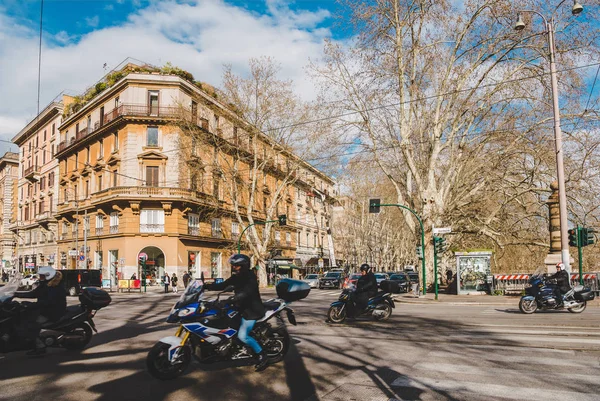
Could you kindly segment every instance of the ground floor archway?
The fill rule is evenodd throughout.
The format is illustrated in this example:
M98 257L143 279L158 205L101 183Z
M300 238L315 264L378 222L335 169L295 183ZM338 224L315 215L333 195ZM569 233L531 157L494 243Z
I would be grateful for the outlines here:
M145 246L138 254L137 261L138 259L138 277L143 278L145 273L145 276L148 281L148 284L160 284L161 280L165 273L165 255L161 249L155 246ZM144 273L142 263L139 264L140 256L146 254L145 272Z

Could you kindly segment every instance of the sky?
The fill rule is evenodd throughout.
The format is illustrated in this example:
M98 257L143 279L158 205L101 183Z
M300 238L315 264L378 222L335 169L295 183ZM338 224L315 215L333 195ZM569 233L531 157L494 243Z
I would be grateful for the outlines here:
M235 73L244 74L250 57L271 56L282 65L282 77L295 81L297 92L307 99L313 98L316 92L304 69L310 60L317 60L321 57L325 40L345 41L347 32L337 24L335 16L340 10L335 0L299 0L292 2L280 0L43 0L40 111L62 92L79 94L129 57L158 66L169 62L191 72L197 79L220 87L224 64L231 64ZM41 0L0 0L0 126L0 140L9 140L37 115L38 58ZM15 146L0 141L0 155L8 150L17 151Z

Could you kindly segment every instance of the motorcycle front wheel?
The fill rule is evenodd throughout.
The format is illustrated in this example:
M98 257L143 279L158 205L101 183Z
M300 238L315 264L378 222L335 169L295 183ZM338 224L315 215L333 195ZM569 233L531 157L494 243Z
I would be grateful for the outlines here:
M342 323L346 318L346 308L342 305L334 305L336 306L331 306L328 312L327 317L328 315L328 320L332 322L333 323Z
M534 313L537 309L537 303L534 298L534 300L532 300L521 298L520 302L519 303L519 308L522 312L526 314L530 314Z
M173 361L169 361L168 353L171 346L161 342L157 342L149 352L146 359L146 363L149 373L154 377L160 380L171 380L181 375L187 368L191 361L191 351L189 346L180 347L179 350L180 355Z
M572 313L582 313L586 308L586 301L583 301L580 305L576 307L568 308L568 311Z

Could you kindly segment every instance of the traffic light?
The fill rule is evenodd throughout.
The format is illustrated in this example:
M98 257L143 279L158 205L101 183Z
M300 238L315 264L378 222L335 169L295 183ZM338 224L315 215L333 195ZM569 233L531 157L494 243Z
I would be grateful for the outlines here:
M434 235L433 239L435 252L438 254L444 253L445 252L447 248L446 239L442 237L435 237Z
M423 254L422 252L422 248L421 246L417 246L416 249L416 253L418 258L421 259L422 259Z
M370 199L369 202L369 213L380 213L380 199Z
M286 226L287 222L287 216L285 215L279 215L278 217L278 221L280 226Z
M583 227L582 229L581 227L581 233L580 237L582 241L582 245L580 246L585 246L594 244L595 242L595 230L592 228L587 228Z
M574 228L576 229L572 229L568 230L569 237L569 246L576 247L578 246L578 234L579 228Z

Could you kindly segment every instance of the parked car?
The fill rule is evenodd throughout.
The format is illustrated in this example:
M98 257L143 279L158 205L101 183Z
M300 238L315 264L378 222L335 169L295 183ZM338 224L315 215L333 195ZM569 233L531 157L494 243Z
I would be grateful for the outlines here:
M38 279L38 275L36 274L29 274L22 278L21 281L21 286L26 288L27 289L31 289L36 282L37 284Z
M101 287L101 271L93 269L88 270L86 269L77 269L73 270L60 270L63 276L63 284L69 295L76 296L81 293L81 290L86 287Z
M375 273L375 277L377 282L378 287L382 281L390 279L389 278L389 276L387 274L383 273Z
M408 272L405 274L407 274L411 282L414 282L419 283L419 274L415 272Z
M324 277L319 280L319 284L318 289L328 288L334 288L341 289L343 285L344 281L346 277L344 271L329 271Z
M320 275L316 274L308 274L302 281L308 284L311 288L315 288L319 286L319 283Z
M397 273L390 276L389 280L384 280L380 285L381 289L388 292L394 293L409 292L410 290L410 280L407 274L400 272L402 273Z

